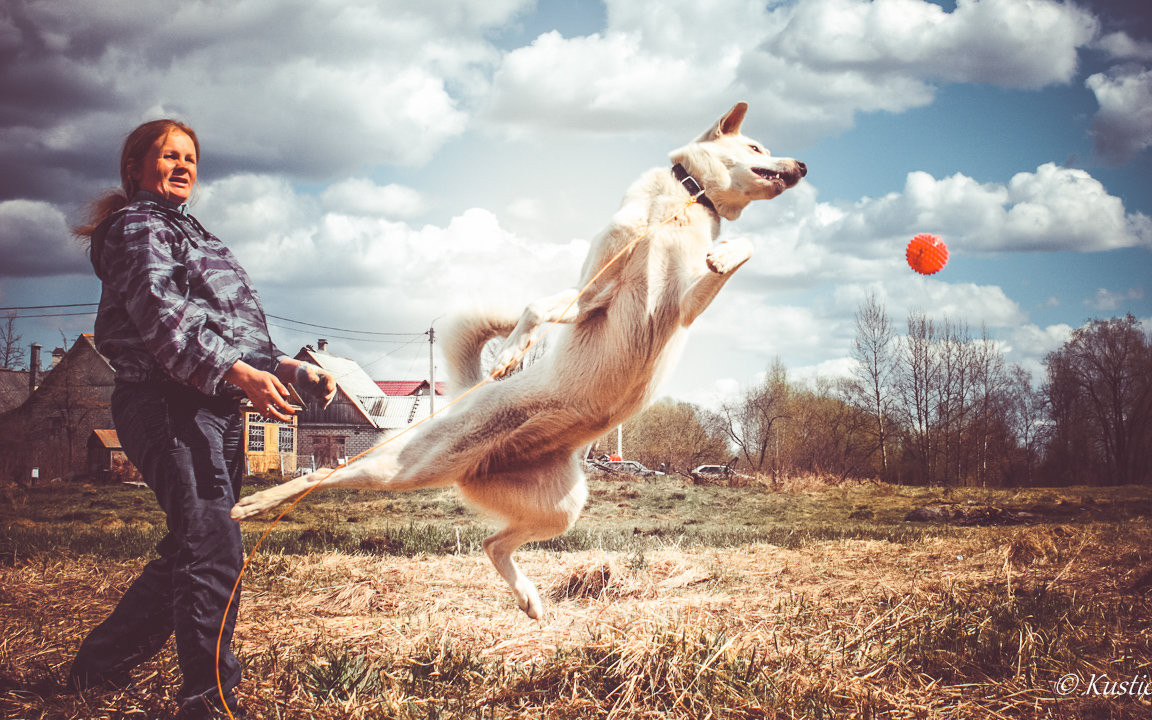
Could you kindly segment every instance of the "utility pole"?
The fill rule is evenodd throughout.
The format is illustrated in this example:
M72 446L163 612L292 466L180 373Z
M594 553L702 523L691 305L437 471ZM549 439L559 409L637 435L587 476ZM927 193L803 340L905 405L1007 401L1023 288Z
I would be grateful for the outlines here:
M436 392L435 381L434 358L434 328L430 327L428 332L429 340L429 358L430 396L429 404L430 410L430 415L435 413L435 398Z

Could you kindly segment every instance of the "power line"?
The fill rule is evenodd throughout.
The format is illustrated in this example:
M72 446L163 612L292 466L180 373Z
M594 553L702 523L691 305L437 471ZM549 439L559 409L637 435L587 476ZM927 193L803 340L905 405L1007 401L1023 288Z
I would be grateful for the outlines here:
M64 313L41 314L31 315L20 315L16 317L19 319L51 318L58 317L89 316L94 315L96 311L85 311L87 312Z
M303 326L339 332L373 336L403 338L413 338L423 336L428 332L387 332L367 331L335 327L302 321L267 313L266 317ZM79 303L75 304L40 305L36 306L10 306L0 307L0 312L12 312L46 310L52 310L89 307L97 308L100 303ZM91 315L94 311L86 312L46 314L27 315L17 316L24 318L46 318ZM389 341L347 337L333 336L339 339L352 340L358 340L366 342L400 342L400 340ZM298 328L287 327L270 323L275 327L300 332Z
M57 309L83 307L98 307L99 303L81 303L79 304L45 305L41 306L18 306L0 307L0 311L14 311L29 310L52 309Z
M370 331L366 329L349 329L346 327L333 327L326 325L318 325L315 323L306 323L302 320L294 320L290 318L284 318L267 311L266 316L298 325L305 325L311 327L318 327L321 329L332 329L339 333L357 333L363 335L384 335L390 338L410 338L417 335L425 335L428 333L381 333Z
M363 337L352 337L329 333L325 333L325 339L338 339L366 343L396 344L403 345L413 342L423 334L418 335L414 334L392 339ZM277 323L269 322L268 326L295 332L305 332L299 328L295 328L283 325Z

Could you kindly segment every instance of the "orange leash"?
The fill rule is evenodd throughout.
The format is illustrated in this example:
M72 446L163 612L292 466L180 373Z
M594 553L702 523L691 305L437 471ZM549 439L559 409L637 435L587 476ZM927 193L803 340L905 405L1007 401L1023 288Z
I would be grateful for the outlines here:
M224 694L220 672L220 652L228 614L250 562L264 541L278 523L306 497L320 486L336 471L369 454L413 430L445 410L453 406L519 363L533 346L545 337L554 327L554 322L503 367L494 370L484 379L430 415L415 422L400 432L381 443L351 458L331 470L315 485L302 494L277 516L259 538L250 553L246 556L225 608L215 648L215 671L218 690L226 713L231 720L237 720L223 698ZM566 315L594 283L614 264L637 244L651 235L652 227L629 242L604 265L583 287L565 308L561 315ZM672 221L697 201L695 195L681 208L655 226L660 227ZM433 387L429 392L436 392Z

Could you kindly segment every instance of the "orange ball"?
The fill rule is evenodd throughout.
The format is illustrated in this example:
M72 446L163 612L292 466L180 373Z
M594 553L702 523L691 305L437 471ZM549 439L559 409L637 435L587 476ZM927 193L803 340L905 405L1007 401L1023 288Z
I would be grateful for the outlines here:
M923 275L930 275L939 271L946 265L949 255L948 249L944 242L938 237L927 233L916 234L909 243L906 252L906 258L909 265L914 271Z

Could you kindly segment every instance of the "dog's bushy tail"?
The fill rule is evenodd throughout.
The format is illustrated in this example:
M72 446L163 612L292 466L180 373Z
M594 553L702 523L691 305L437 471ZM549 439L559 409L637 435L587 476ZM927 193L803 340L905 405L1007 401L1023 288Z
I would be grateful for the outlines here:
M458 313L448 319L440 333L443 354L447 363L450 380L450 395L455 396L482 381L487 375L487 369L482 366L482 354L485 346L492 338L508 336L516 325L520 315L511 311L492 308L485 308Z

